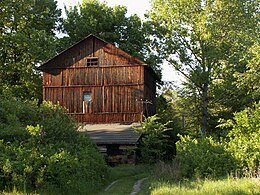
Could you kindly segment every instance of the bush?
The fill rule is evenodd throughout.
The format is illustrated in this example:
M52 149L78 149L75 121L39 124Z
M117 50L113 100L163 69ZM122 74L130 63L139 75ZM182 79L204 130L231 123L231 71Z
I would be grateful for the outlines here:
M229 140L226 145L226 149L236 158L239 163L237 169L240 174L246 175L250 174L252 175L259 174L260 168L260 103L257 103L254 108L248 108L238 113L234 113L234 121L230 120L223 124L222 123L222 127L231 127L232 129L228 135Z
M140 150L141 154L141 161L145 162L146 163L153 163L164 158L166 153L166 149L169 143L168 139L170 135L167 135L167 133L170 129L167 127L167 123L163 124L159 122L159 117L156 115L153 116L145 118L144 122L142 124L142 128L136 129L136 130L141 136ZM174 145L174 141L170 144Z
M25 127L29 124L35 125L35 122L38 121L37 118L37 111L36 113L37 107L36 102L31 102L27 104L27 102L23 102L23 103L11 97L1 96L0 97L0 138L5 140L6 141L23 140L29 137L29 135L27 131L26 133Z
M231 155L231 154L226 151L223 144L215 141L210 137L194 139L188 136L180 136L180 141L177 142L177 154L176 159L179 163L181 167L181 172L183 177L188 177L190 178L195 176L198 177L214 177L225 176L232 171L236 169L236 161Z
M64 114L64 110L59 106L46 102L39 106L34 102L22 102L18 100L10 98L0 97L0 157L0 190L11 190L14 188L25 193L30 191L43 192L49 194L88 194L102 185L107 172L107 168L103 158L96 147L85 134L80 134L76 129L76 125L68 115Z
M231 173L235 173L244 176L259 176L260 168L260 102L252 108L248 108L238 113L234 113L234 120L229 120L218 127L231 129L226 139L221 142L217 142L210 137L194 139L188 136L180 136L180 140L177 144L177 154L176 159L179 163L181 167L181 172L184 177L191 177L195 176L204 177L215 177L224 176Z

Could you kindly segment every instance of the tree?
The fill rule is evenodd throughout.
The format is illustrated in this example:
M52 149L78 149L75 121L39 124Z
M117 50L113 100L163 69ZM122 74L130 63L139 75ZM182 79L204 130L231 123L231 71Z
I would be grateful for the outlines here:
M247 48L253 44L252 39L249 37L257 32L259 6L259 1L251 0L231 0L233 1L225 0L153 0L153 10L149 14L150 19L156 29L155 34L155 40L157 43L154 48L159 48L158 53L166 58L169 63L187 79L187 84L196 90L195 95L198 96L201 102L201 125L202 135L208 131L209 104L211 99L210 92L213 82L218 82L218 79L224 74L222 70L233 71L239 68L242 69L245 64L241 54L246 54ZM229 69L229 67L234 67L234 69Z
M65 49L69 46L81 40L90 34L94 34L99 37L115 45L126 52L144 61L155 69L160 75L160 71L158 65L159 60L155 55L151 55L150 43L149 34L150 33L148 24L142 22L140 18L136 15L126 16L127 11L127 7L121 6L109 7L106 3L102 3L97 0L83 0L82 4L73 7L65 8L67 18L63 22L63 32L68 35L61 39L60 51Z
M250 59L248 64L246 65L247 69L245 72L241 73L237 73L235 76L237 79L236 83L235 83L240 90L244 90L246 89L249 95L250 93L252 101L252 102L256 102L260 100L260 41L256 41L254 45L249 50L253 57Z
M57 7L55 0L34 0L20 1L6 0L0 2L0 80L0 93L5 93L22 98L27 99L36 98L41 99L41 80L39 74L36 70L38 64L46 60L55 54L54 36L58 26L57 26L61 12Z

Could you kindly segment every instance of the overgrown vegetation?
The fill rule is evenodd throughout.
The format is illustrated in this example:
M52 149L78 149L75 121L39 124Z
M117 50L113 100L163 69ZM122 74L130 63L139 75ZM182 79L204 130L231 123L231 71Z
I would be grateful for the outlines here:
M173 162L167 163L167 176L169 176L169 182L195 178L223 178L229 175L259 177L260 146L259 83L259 48L259 2L253 1L208 1L192 0L188 1L180 0L152 0L152 9L147 16L150 23L154 28L154 49L172 66L185 77L181 87L173 87L164 91L161 96L168 99L170 90L172 100L168 102L176 112L167 112L175 122L176 125L182 124L180 129L177 143L176 158Z
M219 127L229 129L229 133L220 140L209 136L207 137L203 136L193 137L189 135L177 135L181 139L176 143L177 149L177 153L175 161L179 166L180 173L179 177L191 178L195 177L206 178L216 178L225 176L236 173L241 176L259 176L260 142L260 102L252 108L248 108L234 115L234 119L223 122ZM148 163L158 162L160 160L165 160L167 147L174 144L174 137L169 137L166 133L172 129L167 127L168 123L164 124L160 122L159 117L157 115L146 118L142 125L141 129L136 130L143 135L140 147L142 161Z
M188 177L192 177L195 175L202 177L214 177L225 176L232 173L235 173L241 176L259 176L260 156L260 104L258 103L252 109L248 108L234 115L234 120L230 120L220 125L222 128L227 127L231 129L226 139L223 138L221 141L215 141L212 137L192 138L189 136L180 136L181 140L177 144L177 153L176 160L180 163L183 176Z
M36 102L25 102L9 97L0 96L0 168L0 191L10 191L15 190L26 193L29 192L59 194L86 194L94 191L103 184L107 171L103 158L95 146L86 135L81 134L76 131L76 125L69 116L64 113L64 109L57 105L45 102L38 107Z

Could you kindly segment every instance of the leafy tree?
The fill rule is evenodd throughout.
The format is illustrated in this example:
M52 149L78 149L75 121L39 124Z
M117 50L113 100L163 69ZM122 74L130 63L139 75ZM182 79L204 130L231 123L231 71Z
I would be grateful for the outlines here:
M251 102L254 102L260 100L260 54L260 42L255 42L255 44L250 48L250 52L252 55L253 56L252 59L250 59L248 64L246 65L247 69L245 72L241 73L238 73L234 76L238 79L237 80L235 83L240 90L246 90L247 92L251 97Z
M231 0L233 1L225 0L153 0L153 10L149 14L151 21L157 31L154 31L156 44L154 48L163 56L166 58L169 63L187 79L187 85L193 89L196 89L195 95L200 99L201 116L201 130L204 135L208 130L209 105L211 99L210 92L214 82L221 82L217 79L223 79L223 75L228 75L232 74L239 69L243 71L246 63L243 57L247 58L247 49L254 43L250 35L254 36L258 30L259 19L258 15L259 9L259 1L251 0ZM224 76L224 80L229 77ZM225 74L224 70L229 73Z
M34 0L20 1L6 0L0 2L0 80L0 93L5 93L26 99L35 98L41 99L40 91L41 81L39 75L36 70L36 66L40 63L46 60L55 53L54 36L58 26L57 25L61 12L57 7L55 0Z
M156 55L151 52L149 35L150 31L148 24L142 22L140 18L136 15L126 16L127 11L127 7L121 6L109 7L106 3L102 3L97 0L83 0L83 2L77 6L67 8L65 7L66 14L66 18L63 22L63 32L69 36L63 37L60 41L60 50L64 50L69 46L81 40L90 34L94 34L103 39L118 46L119 48L144 61L155 69L156 69L160 76L160 70L157 63L161 61Z

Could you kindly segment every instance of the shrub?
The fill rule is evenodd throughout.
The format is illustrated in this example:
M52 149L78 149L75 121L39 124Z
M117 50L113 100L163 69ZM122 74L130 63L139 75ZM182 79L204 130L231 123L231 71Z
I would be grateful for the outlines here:
M226 148L237 160L239 162L237 171L242 174L257 174L260 170L260 103L257 103L254 108L248 108L238 113L234 113L234 120L230 120L220 126L224 127L228 127L227 126L232 128L228 135L229 140L226 144Z
M153 163L161 159L165 156L166 149L168 144L168 139L167 141L168 136L166 132L170 130L167 126L167 123L163 124L159 122L159 117L156 115L153 116L145 118L144 122L142 124L142 128L136 128L136 130L141 136L140 150L141 152L141 160L146 163Z
M26 124L30 124L34 125L34 121L37 121L37 113L34 111L38 109L37 108L36 102L31 102L27 104L27 102L22 102L11 97L1 96L0 97L0 138L5 140L6 141L22 140L28 138L29 136L28 132L26 132L25 127L28 125Z
M42 193L53 194L87 194L101 186L106 175L107 169L103 158L96 147L91 141L87 135L79 133L74 122L68 115L64 114L64 109L59 106L46 102L38 107L36 103L32 102L22 102L16 99L0 97L1 111L0 117L0 190L11 190L14 188L25 193L27 192L34 191ZM29 113L24 113L25 109Z
M194 139L188 136L180 136L180 141L177 142L177 153L176 160L180 163L182 176L187 177L214 177L225 176L232 171L236 169L236 161L231 155L231 154L226 151L223 144L219 142L215 141L210 137Z
M259 176L260 168L260 104L258 103L252 108L248 108L238 113L234 113L234 120L229 120L219 126L223 128L227 128L231 129L226 139L221 142L217 142L210 137L194 139L188 136L180 136L180 140L177 144L177 153L176 160L179 162L183 176L188 177L192 177L195 175L202 177L212 177L224 176L229 173L234 172L244 176Z
M67 111L59 105L55 105L50 102L43 102L39 107L38 111L37 111L39 118L38 124L42 126L42 132L41 136L44 138L43 141L49 143L58 142L56 141L69 142L73 142L77 141L73 138L77 138L77 128L76 124L72 118L68 115L64 114Z

